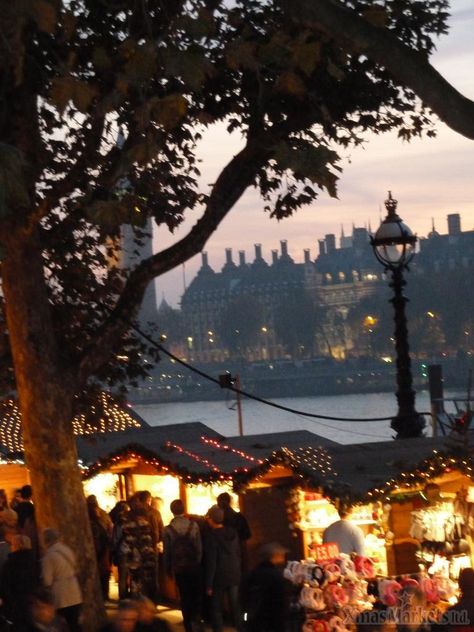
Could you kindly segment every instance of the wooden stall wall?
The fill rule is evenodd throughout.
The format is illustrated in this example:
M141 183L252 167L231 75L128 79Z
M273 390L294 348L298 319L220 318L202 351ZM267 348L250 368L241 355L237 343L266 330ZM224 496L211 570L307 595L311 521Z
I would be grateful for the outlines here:
M0 464L0 489L4 489L7 495L8 500L11 501L14 495L16 489L18 489L25 485L30 483L30 479L28 470L25 465L14 463L7 463L3 464Z
M241 510L247 519L252 531L252 537L247 543L246 557L247 567L252 568L258 560L258 550L264 543L277 542L289 549L289 559L301 559L301 543L300 538L295 538L289 526L287 511L287 503L289 499L290 487L286 485L274 486L268 487L261 487L247 490L240 498L240 504Z

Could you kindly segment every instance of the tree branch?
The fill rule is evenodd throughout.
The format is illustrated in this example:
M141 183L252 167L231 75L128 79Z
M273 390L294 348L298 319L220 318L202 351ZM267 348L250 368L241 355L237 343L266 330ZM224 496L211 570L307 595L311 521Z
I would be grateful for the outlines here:
M393 34L385 28L375 26L335 0L318 0L311 2L304 0L280 0L288 14L296 22L312 22L353 49L385 67L397 81L413 90L426 106L430 108L453 130L470 139L474 139L474 102L461 94L432 66L424 55L411 49L405 45Z
M130 328L130 324L140 305L147 286L151 280L180 265L201 251L207 241L244 192L252 183L258 170L271 157L271 149L275 141L275 135L268 133L252 140L231 160L218 177L214 186L204 213L186 236L175 244L140 263L129 276L115 308L109 317L99 329L84 352L79 362L78 377L80 384L84 383L90 375L109 361L111 356L120 346L124 335Z

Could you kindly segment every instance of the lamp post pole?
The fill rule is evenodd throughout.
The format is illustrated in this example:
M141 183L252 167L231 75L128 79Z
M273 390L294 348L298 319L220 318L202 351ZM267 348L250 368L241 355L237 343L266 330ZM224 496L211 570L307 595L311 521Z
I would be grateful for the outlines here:
M396 212L397 203L389 191L389 197L385 204L388 214L371 241L376 257L384 267L386 271L390 271L392 276L390 284L394 294L390 301L394 308L394 316L395 328L394 333L396 354L397 382L396 396L398 404L398 411L396 416L392 419L391 426L397 433L396 438L401 439L421 437L425 422L424 418L416 411L415 402L415 392L412 387L412 381L411 361L409 351L407 321L405 307L408 300L403 293L403 289L406 284L403 271L408 268L408 264L412 259L417 238L403 222Z
M394 307L394 316L395 328L394 333L396 354L397 384L396 396L398 404L398 414L392 421L391 426L397 433L397 438L407 438L421 436L424 425L424 420L417 412L415 406L415 392L412 387L412 381L411 360L409 352L408 333L405 307L408 300L403 293L403 289L406 284L403 274L403 269L399 267L392 270L392 279L390 286L394 292L394 296L390 301Z

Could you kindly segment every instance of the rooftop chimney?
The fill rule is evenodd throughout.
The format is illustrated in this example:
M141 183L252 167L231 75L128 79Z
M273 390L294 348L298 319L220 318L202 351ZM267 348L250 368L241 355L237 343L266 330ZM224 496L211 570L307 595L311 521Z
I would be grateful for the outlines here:
M278 263L278 249L277 251L276 249L271 251L272 259L272 264L274 265Z
M245 251L241 250L240 252L239 250L239 265L241 266L245 266L246 264L245 255Z
M230 248L226 248L225 250L226 260L226 264L229 265L233 265L232 254L232 249Z
M255 244L255 260L258 261L262 260L262 248L261 244Z
M461 233L461 221L460 214L457 213L453 214L448 214L447 218L448 226L448 235L457 235Z
M304 262L305 264L309 264L311 263L310 254L310 249L304 249Z
M326 253L326 244L324 239L319 239L318 241L319 251L319 255L325 255Z
M286 240L282 240L280 241L281 249L281 254L282 258L287 258L288 256L288 249L287 242Z
M203 252L201 253L202 259L202 267L208 267L208 254L207 252Z
M325 235L326 251L328 255L329 254L336 250L336 238L334 234L327 234L328 235Z

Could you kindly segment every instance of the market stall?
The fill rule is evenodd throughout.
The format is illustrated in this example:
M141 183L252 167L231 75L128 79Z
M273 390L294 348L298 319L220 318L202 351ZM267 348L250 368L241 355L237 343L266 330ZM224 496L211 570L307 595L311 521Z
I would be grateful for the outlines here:
M294 501L299 520L294 526L301 530L303 538L303 558L311 558L316 547L322 544L324 530L333 523L339 520L339 516L337 508L337 500L332 502L322 494L317 492L296 488L293 493ZM374 560L378 573L387 575L386 535L389 531L389 522L390 506L377 502L358 504L353 507L350 516L350 523L359 526L364 534L364 546L366 555Z
M398 480L389 482L384 492L389 494L391 508L390 519L390 527L392 534L392 552L389 568L399 573L408 572L416 572L421 568L433 572L442 571L445 577L457 578L461 569L473 565L474 546L473 548L474 485L470 460L452 457L447 454L436 453L408 472L402 472Z

